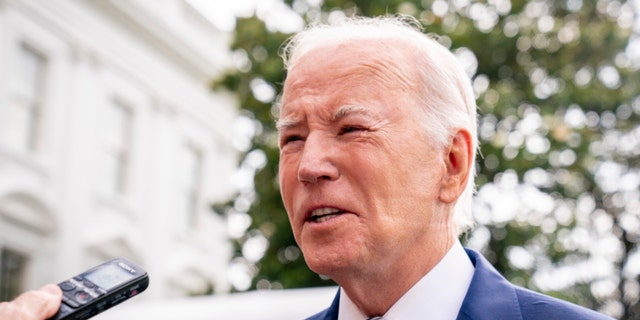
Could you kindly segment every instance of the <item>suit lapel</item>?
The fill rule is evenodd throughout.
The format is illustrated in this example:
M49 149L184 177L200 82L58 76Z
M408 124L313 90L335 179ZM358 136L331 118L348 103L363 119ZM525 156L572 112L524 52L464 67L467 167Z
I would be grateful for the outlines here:
M338 319L339 307L340 295L340 291L338 288L338 291L330 307L315 315L306 319L307 320L336 320Z
M522 318L520 306L515 288L502 276L495 269L487 260L478 253L470 249L466 249L468 255L475 267L475 272L459 313L456 320L464 320L468 319L479 320L512 319L517 320Z
M498 319L521 320L522 316L518 299L515 289L505 278L501 276L489 262L477 252L469 249L465 249L468 255L475 267L475 271L470 286L458 315L457 320L493 320ZM339 289L330 307L311 317L306 320L337 320L339 311L340 291Z

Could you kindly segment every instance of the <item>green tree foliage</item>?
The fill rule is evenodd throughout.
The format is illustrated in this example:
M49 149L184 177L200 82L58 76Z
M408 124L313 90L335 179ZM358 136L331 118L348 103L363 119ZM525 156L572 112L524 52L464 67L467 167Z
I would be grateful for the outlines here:
M478 227L461 239L468 245L479 249L513 282L597 309L622 319L639 317L640 228L640 82L638 50L628 44L638 37L638 27L633 27L636 12L631 3L615 0L584 1L458 0L370 0L327 0L320 4L316 1L288 0L286 4L308 22L355 15L370 16L399 13L413 15L423 23L426 33L433 33L460 58L471 76L479 107L479 133L482 155L478 161L478 193L475 211ZM235 238L237 257L232 264L244 267L252 279L252 288L285 288L328 285L333 284L308 270L294 240L280 198L276 180L278 155L274 122L278 112L278 96L284 76L278 49L289 35L270 29L259 17L239 18L232 48L238 56L238 70L232 70L216 84L235 91L255 131L244 165L250 165L257 155L265 161L253 166L255 173L254 186L239 193L235 201L220 207L229 215L248 214L252 219L247 231ZM255 243L268 244L263 257L253 257L247 253Z

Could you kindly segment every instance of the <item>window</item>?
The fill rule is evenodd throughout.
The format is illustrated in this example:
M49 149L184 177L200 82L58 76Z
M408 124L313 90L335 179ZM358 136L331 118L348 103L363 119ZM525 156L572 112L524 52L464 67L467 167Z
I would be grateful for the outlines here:
M5 114L6 118L3 122L4 129L3 138L5 144L17 150L24 151L33 151L37 148L38 126L41 112L44 99L43 95L44 91L44 82L47 63L46 59L40 54L26 45L20 47L19 57L15 73L12 75L13 79L11 87L9 105Z
M25 273L28 260L26 256L6 248L2 248L0 251L0 301L6 301L11 300L19 295L24 290L23 286Z
M177 193L177 203L179 211L185 216L187 225L191 227L195 227L198 205L200 184L200 180L202 161L200 152L196 148L186 145L181 148L183 149L178 155L177 186L179 189Z
M129 166L130 148L130 137L132 121L132 112L127 106L117 100L113 100L107 107L102 132L103 151L102 155L101 190L108 194L124 194L126 191L126 180Z

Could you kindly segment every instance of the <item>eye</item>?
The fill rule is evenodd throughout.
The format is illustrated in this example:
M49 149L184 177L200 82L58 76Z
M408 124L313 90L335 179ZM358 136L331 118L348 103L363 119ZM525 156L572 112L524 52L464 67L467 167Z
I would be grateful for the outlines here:
M359 126L347 125L348 126L344 126L340 129L339 134L340 135L351 133L351 132L362 131L367 130L363 127Z
M286 136L281 139L281 145L283 146L289 143L297 141L301 141L303 139L301 136L297 135L288 135L290 136Z

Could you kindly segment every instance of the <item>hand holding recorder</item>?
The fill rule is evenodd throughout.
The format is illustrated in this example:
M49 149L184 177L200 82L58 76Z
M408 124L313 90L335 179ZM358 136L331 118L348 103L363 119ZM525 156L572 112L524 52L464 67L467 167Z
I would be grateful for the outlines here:
M0 303L0 320L6 319L19 320L85 320L114 306L134 296L148 288L149 280L147 273L139 266L127 260L121 258L117 258L105 262L65 281L61 282L57 285L46 285L42 289L24 293L11 302Z
M0 320L41 320L46 319L54 315L59 309L61 304L62 292L60 288L52 283L44 286L39 290L28 291L22 294L11 302L0 302Z

